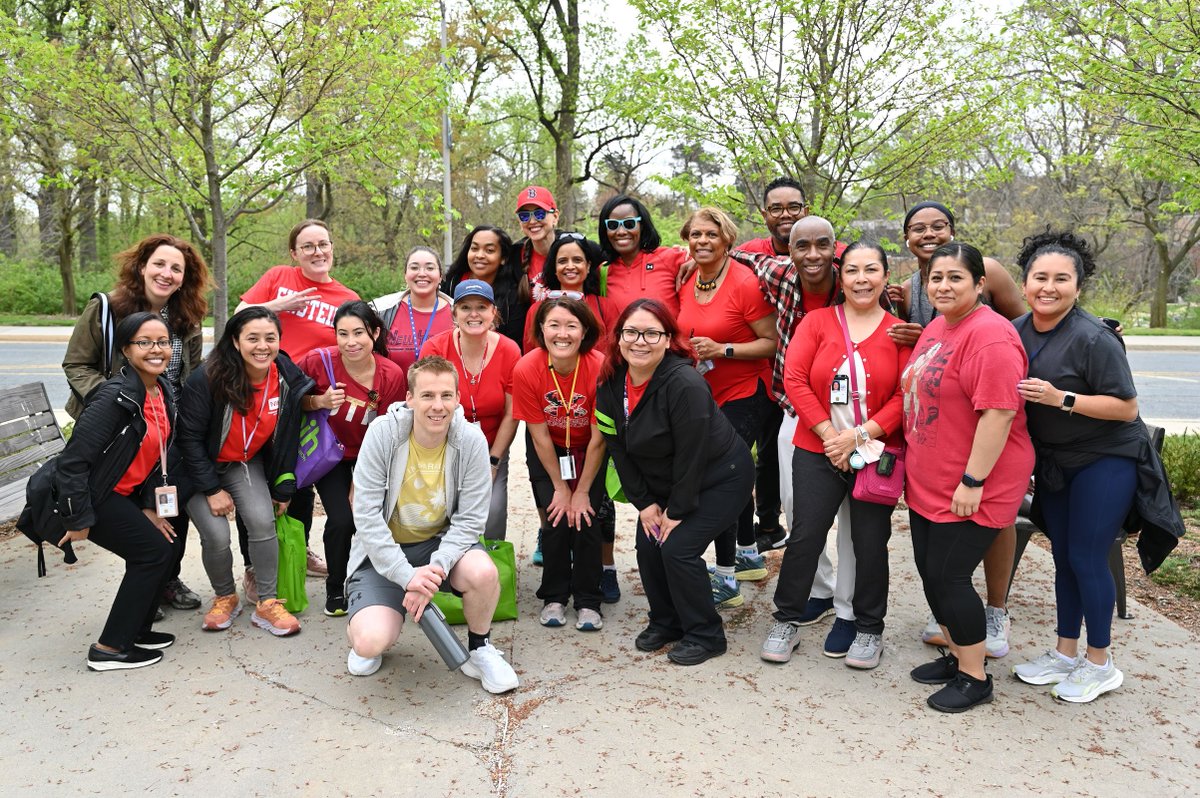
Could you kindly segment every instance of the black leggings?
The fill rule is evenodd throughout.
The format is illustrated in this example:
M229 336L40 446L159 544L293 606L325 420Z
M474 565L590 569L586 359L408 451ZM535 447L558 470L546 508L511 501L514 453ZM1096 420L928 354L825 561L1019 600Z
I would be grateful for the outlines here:
M756 392L751 396L727 402L720 409L749 449L755 447L762 432L762 421L764 413L768 410L766 389L760 379ZM736 546L751 546L755 544L754 519L755 510L754 497L750 495L739 513L736 526L727 530L717 537L714 545L717 565L730 567L735 566Z
M936 620L948 630L952 641L959 646L971 646L986 640L986 622L983 604L972 583L972 575L1001 530L984 527L972 521L933 522L910 509L910 526L915 562L923 583L926 598Z
M355 460L344 459L316 483L326 515L323 537L324 552L328 568L328 575L326 579L326 597L342 597L345 593L346 572L351 544L356 528L349 498Z

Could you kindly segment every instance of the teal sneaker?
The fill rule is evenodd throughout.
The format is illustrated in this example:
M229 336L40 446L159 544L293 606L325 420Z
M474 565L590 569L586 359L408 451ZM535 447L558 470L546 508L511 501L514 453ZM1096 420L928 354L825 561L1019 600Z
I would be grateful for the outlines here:
M714 605L718 610L735 608L744 605L744 598L740 590L740 586L735 579L729 580L715 574L710 574L710 580Z
M735 559L735 580L740 581L758 581L766 578L768 573L764 557L760 554L744 554L738 553Z
M531 561L534 566L543 566L542 539L542 530L539 528L537 535L537 541L535 549L532 555Z

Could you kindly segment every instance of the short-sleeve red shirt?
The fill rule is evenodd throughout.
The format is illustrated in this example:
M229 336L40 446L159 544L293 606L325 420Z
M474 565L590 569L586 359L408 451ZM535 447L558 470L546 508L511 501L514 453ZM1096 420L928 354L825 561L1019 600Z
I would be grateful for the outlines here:
M303 309L296 311L286 311L278 314L282 327L281 348L297 362L310 351L318 347L335 345L334 316L338 307L346 301L359 299L359 295L336 280L325 283L314 282L305 277L300 267L282 265L271 268L248 290L240 297L242 301L251 304L262 304L310 288L316 289L321 298L309 300Z
M453 327L452 307L449 303L433 312L413 310L410 318L411 305L405 300L397 306L397 311L387 335L388 358L406 372L418 357L423 345L433 338Z
M355 381L346 370L339 352L335 349L324 349L330 353L335 381L343 384L347 401L329 413L328 419L332 430L343 447L345 459L356 459L368 425L379 415L386 413L391 404L405 400L407 391L406 373L389 359L373 353L376 370L370 389ZM309 394L318 395L325 393L330 386L327 369L319 349L308 353L299 364L300 368L317 383ZM376 392L376 399L371 401L370 391Z
M280 408L279 378L276 366L272 362L266 380L254 385L245 416L234 410L228 434L217 457L218 462L246 462L253 458L271 437L277 424Z
M694 287L699 272L693 273L680 289L678 322L682 335L710 338L720 344L753 342L759 338L749 323L773 314L774 308L763 296L757 276L742 264L731 260L727 266L728 272L710 301L703 305L696 301ZM769 357L752 359L713 359L713 368L704 374L718 406L755 394L759 380L769 386L774 356L774 352Z
M620 314L608 298L593 294L586 294L583 299L602 327L602 333L594 348L606 352L614 330L616 322ZM538 347L534 334L533 327L537 312L543 300L539 300L532 305L527 315L524 334L524 348L526 352L532 351Z
M566 448L568 443L566 437L569 418L570 434L570 448L585 447L590 439L594 417L597 382L605 357L595 349L579 358L578 374L557 375L549 368L547 351L538 348L524 355L516 365L513 375L513 414L516 419L531 424L542 423L548 426L554 445ZM565 401L565 394L572 394L569 403Z
M458 371L460 402L467 420L479 424L490 446L494 444L499 427L503 421L506 399L513 391L513 371L521 356L520 348L510 339L500 334L495 352L489 356L477 383L473 383L464 366L458 349L455 344L456 330L450 330L432 338L422 350L421 356L440 355L453 363Z
M619 257L608 265L605 296L610 298L619 316L635 299L650 298L661 301L673 316L679 313L679 301L675 286L675 281L681 265L689 259L688 251L678 248L661 247L651 253L639 251L633 263L629 265Z
M134 490L145 481L161 457L161 444L168 439L170 431L170 422L166 412L164 401L161 396L151 397L148 391L143 403L143 413L147 423L147 430L140 447L134 459L114 488L114 492L126 496L131 495Z

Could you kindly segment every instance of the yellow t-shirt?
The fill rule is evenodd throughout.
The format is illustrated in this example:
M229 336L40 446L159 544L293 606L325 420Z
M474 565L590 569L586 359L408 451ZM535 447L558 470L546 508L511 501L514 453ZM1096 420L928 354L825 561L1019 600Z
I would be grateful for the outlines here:
M446 442L433 449L423 448L410 437L407 462L397 503L388 523L394 540L400 544L412 544L428 540L443 530L447 521L447 515L444 473Z

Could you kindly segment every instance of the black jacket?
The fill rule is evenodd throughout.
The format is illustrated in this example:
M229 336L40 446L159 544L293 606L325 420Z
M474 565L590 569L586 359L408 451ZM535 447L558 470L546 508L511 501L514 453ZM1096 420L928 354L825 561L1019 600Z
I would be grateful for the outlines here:
M186 476L181 481L181 500L185 501L197 492L212 496L221 490L217 459L232 426L233 409L229 404L216 404L209 385L206 362L192 373L185 385L180 404L181 427L177 446L170 457L172 465L180 464L179 471ZM316 383L301 371L282 350L276 360L280 389L280 409L274 433L262 450L264 468L272 498L277 501L290 501L296 490L294 470L297 458L300 426L303 416L300 406L301 400Z
M93 501L107 498L131 465L147 432L147 421L143 412L146 391L141 377L127 366L92 392L57 463L55 484L58 510L66 529L80 529L95 525ZM143 507L152 508L154 488L162 484L161 473L157 467L135 493ZM171 389L164 376L158 382L172 424L167 446L169 450L177 430L177 420Z
M722 479L724 474L713 469L744 444L716 404L707 383L690 362L667 351L627 422L624 413L624 390L627 368L622 364L608 381L599 384L596 402L596 416L626 496L639 511L654 503L670 511L671 518L682 519L697 508L701 489Z

